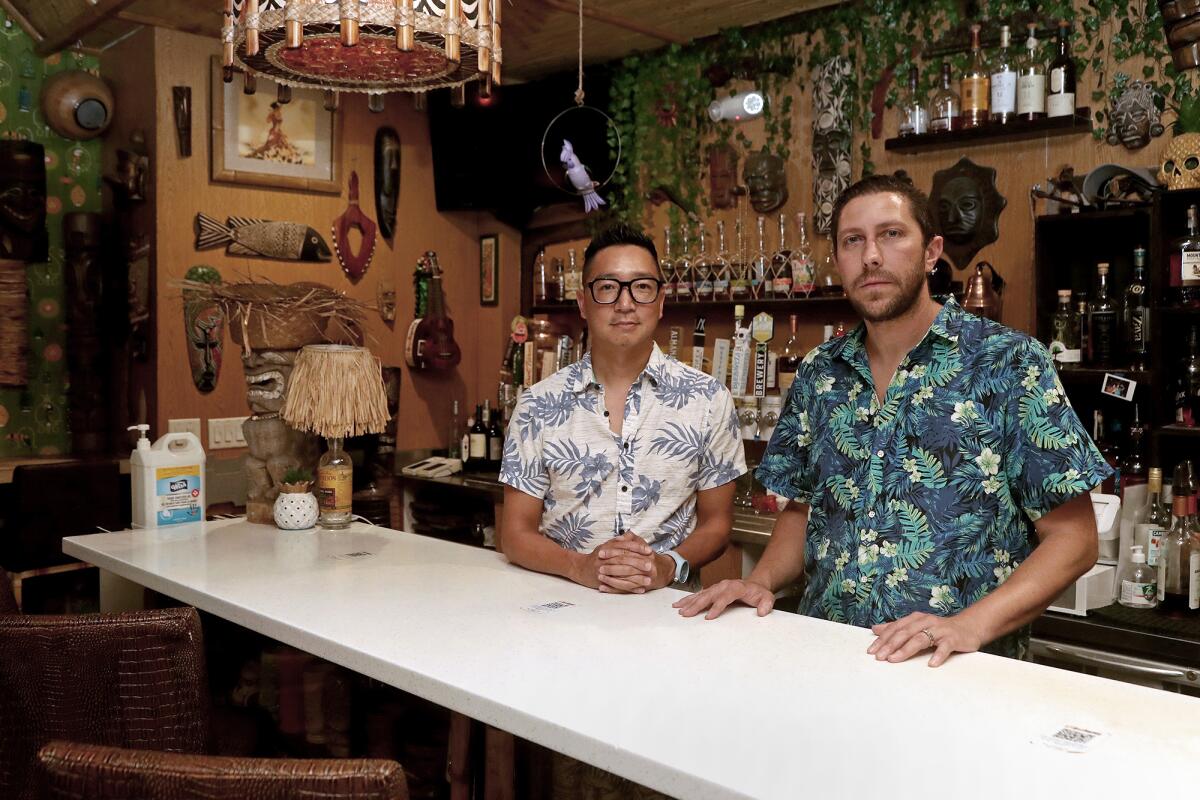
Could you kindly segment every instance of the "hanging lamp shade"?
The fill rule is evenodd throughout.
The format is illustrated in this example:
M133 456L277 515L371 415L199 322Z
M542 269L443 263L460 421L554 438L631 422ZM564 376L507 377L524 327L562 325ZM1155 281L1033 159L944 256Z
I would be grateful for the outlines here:
M483 80L485 92L500 80L500 0L225 0L225 19L222 31L223 55L227 81L236 67L249 76L259 75L281 85L335 92L354 92L378 95L395 92L424 92Z

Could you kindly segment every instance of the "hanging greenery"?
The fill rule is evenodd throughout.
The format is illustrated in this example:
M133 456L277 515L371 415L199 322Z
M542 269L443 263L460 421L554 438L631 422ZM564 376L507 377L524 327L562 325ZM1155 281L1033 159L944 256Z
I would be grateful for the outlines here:
M1190 74L1177 72L1171 64L1158 5L1150 0L991 0L977 19L968 18L962 0L853 0L765 25L724 30L717 36L682 47L677 45L625 59L614 72L610 100L613 119L624 143L625 155L613 180L614 208L622 218L639 225L644 216L646 192L663 185L692 207L710 211L703 185L703 144L714 141L734 143L745 152L764 148L787 159L793 143L793 95L803 95L807 87L798 79L835 55L848 55L856 67L850 78L853 107L850 111L856 135L861 137L858 168L861 174L873 173L871 128L873 100L882 77L893 76L882 89L884 108L893 108L910 65L920 66L919 90L928 97L937 81L940 61L948 61L955 76L965 67L969 55L961 48L942 57L923 57L923 45L962 33L970 22L1035 18L1045 29L1061 18L1073 21L1072 48L1080 75L1097 85L1090 97L1093 110L1093 135L1100 140L1106 135L1108 95L1118 96L1131 74L1116 68L1132 65L1142 78L1158 85L1166 108L1176 112L1196 95ZM714 97L736 92L729 79L750 81L767 96L762 141L752 141L741 126L711 123L705 110ZM1043 61L1049 61L1055 44L1050 36L1039 40ZM1013 49L1024 48L1023 28L1013 34ZM672 223L678 223L678 210L671 206Z

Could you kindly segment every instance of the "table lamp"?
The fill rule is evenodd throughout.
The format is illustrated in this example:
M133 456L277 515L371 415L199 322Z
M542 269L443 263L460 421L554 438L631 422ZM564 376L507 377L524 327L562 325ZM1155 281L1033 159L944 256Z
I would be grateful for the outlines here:
M317 496L320 508L319 525L327 529L344 529L351 523L352 463L342 448L343 437L382 432L389 421L380 364L367 348L342 345L308 345L298 355L288 386L286 400L282 410L283 419L296 430L313 432L328 440L328 449L319 462L317 473Z

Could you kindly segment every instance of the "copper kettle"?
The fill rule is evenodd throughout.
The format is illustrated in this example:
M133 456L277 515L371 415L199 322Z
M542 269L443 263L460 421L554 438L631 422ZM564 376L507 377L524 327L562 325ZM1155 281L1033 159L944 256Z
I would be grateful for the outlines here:
M1002 308L1002 299L1000 295L1004 282L991 264L986 261L980 261L975 266L975 274L969 277L961 306L965 311L999 322ZM991 272L990 281L983 273L985 266Z

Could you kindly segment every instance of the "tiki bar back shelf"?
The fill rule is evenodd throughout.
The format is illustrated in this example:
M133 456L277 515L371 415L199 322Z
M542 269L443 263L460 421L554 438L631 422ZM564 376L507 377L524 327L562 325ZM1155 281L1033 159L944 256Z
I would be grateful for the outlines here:
M1113 795L1155 785L1200 791L1200 10L1190 3L914 3L897 0L654 3L648 0L0 0L0 798L287 797L542 800Z

